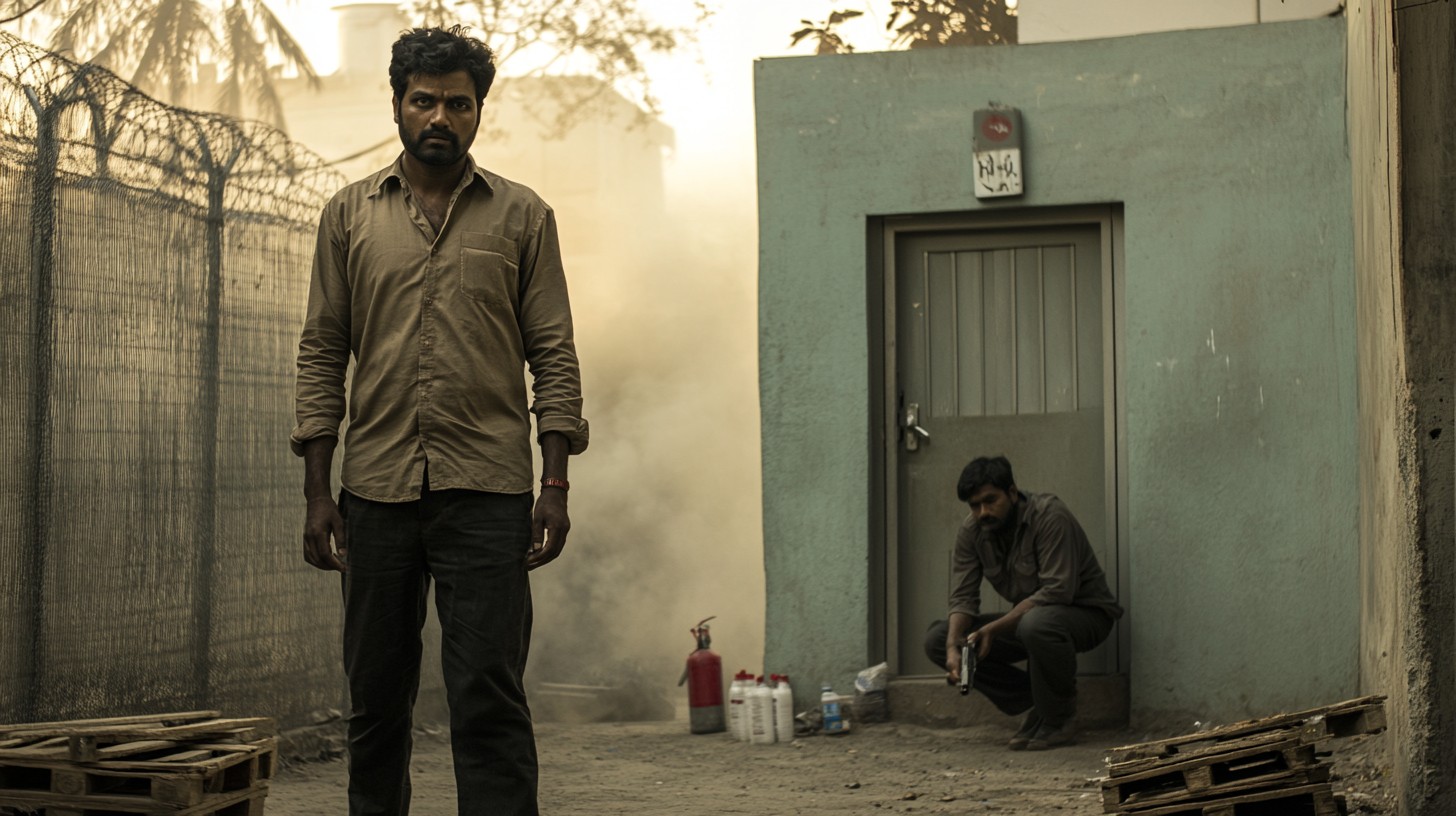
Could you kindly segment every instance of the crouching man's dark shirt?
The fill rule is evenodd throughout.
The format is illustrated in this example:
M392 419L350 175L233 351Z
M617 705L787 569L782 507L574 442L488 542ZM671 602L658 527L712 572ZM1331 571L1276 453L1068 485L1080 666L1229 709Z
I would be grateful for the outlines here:
M1081 526L1063 502L1052 494L1022 493L1010 537L981 529L973 514L964 521L957 534L953 566L955 584L950 599L950 612L974 616L980 613L980 589L983 576L999 594L1014 605L1029 598L1042 605L1073 605L1103 609L1114 620L1123 614Z

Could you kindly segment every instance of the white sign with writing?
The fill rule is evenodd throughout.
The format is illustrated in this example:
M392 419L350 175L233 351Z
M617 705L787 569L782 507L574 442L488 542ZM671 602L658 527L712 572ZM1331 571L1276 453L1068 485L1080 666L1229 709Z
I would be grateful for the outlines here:
M1021 117L1019 110L1004 105L977 110L974 115L973 151L975 166L974 195L978 198L1016 196L1024 193L1024 177L1022 160Z
M1007 149L975 151L976 177L974 193L977 198L1020 195L1024 192L1021 168L1021 152L1019 148L1005 148Z

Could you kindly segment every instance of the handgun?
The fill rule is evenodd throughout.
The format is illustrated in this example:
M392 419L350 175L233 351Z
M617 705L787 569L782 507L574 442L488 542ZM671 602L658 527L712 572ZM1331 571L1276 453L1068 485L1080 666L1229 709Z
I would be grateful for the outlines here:
M971 682L975 669L975 663L977 656L977 649L974 643L966 643L961 650L961 659L959 689L960 695L968 695L971 687Z

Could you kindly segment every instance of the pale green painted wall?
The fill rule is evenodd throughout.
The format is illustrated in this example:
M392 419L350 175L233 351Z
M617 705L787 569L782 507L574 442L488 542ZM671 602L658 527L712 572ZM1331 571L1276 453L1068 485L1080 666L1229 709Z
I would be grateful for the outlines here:
M791 673L803 703L822 681L844 688L869 659L870 475L866 219L872 216L983 209L971 193L971 113L991 101L1020 107L1024 118L1027 195L996 208L1121 202L1125 214L1126 369L1130 586L1123 588L1131 623L1134 720L1227 720L1353 697L1358 636L1355 354L1350 172L1345 129L1344 20L1332 19L1066 43L774 59L756 63L760 207L760 360L767 621L765 664Z

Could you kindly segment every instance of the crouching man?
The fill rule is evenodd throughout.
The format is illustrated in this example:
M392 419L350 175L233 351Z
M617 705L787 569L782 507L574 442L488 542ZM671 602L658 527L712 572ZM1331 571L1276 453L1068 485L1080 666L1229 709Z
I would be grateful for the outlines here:
M971 684L1004 713L1014 716L1030 711L1008 746L1012 750L1043 750L1070 742L1075 731L1077 654L1094 649L1105 640L1122 613L1083 530L1066 505L1053 495L1019 492L1008 460L1001 456L977 458L965 467L957 485L958 498L968 504L971 512L958 531L954 556L954 588L950 597L949 621L936 621L926 633L926 656L946 669L952 682L960 682L961 644L971 643L978 656ZM983 577L1015 608L1004 614L980 614L980 589ZM1026 660L1026 670L1012 665Z

